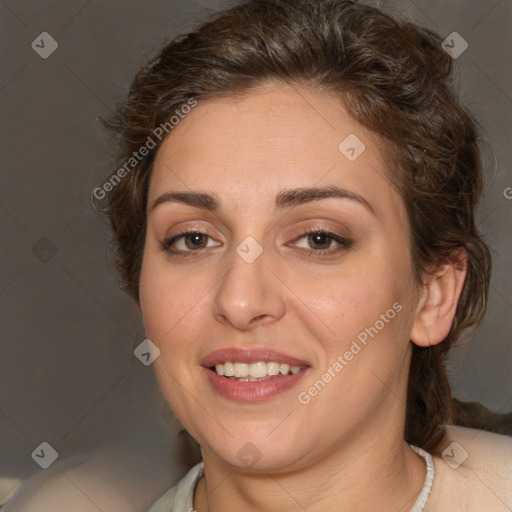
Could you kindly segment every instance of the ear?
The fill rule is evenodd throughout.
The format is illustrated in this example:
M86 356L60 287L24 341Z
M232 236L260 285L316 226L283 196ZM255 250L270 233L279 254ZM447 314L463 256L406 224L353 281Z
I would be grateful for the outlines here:
M429 273L426 282L422 284L414 323L411 331L410 340L417 345L424 347L442 342L448 334L451 328L466 275L467 261L467 252L462 248L453 252L445 263L439 268L435 269Z

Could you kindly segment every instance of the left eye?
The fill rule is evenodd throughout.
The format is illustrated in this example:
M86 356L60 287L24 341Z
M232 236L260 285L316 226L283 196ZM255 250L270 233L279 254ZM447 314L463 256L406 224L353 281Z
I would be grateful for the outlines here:
M303 248L312 249L316 252L325 251L332 248L333 243L341 246L340 249L348 247L350 245L350 241L334 233L323 231L314 231L312 232L308 232L296 240L304 240L306 245L307 246L302 245Z

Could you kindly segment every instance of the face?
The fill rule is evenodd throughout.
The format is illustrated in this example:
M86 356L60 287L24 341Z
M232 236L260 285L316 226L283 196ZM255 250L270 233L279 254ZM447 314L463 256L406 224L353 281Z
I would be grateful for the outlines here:
M369 445L387 429L403 437L404 406L411 333L417 302L409 245L409 229L403 202L388 180L378 140L350 117L340 101L325 93L277 83L265 83L245 96L201 101L163 143L157 155L149 187L147 229L140 285L140 301L147 335L162 351L153 365L164 394L182 424L201 444L204 454L238 467L277 471L298 469L353 445Z

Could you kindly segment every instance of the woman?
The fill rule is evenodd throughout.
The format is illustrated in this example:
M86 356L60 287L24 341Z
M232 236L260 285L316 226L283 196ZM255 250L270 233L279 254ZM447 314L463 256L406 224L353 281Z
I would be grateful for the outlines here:
M351 0L252 0L221 13L194 32L171 42L150 65L136 75L128 97L109 124L120 136L119 169L95 195L108 213L117 246L117 261L129 293L140 305L159 383L176 416L200 446L202 461L155 504L151 511L292 510L347 510L354 511L507 510L512 507L510 439L496 434L445 425L458 422L443 361L452 344L479 323L484 313L490 274L489 252L475 228L474 211L483 185L475 125L457 101L449 83L452 60L438 35Z

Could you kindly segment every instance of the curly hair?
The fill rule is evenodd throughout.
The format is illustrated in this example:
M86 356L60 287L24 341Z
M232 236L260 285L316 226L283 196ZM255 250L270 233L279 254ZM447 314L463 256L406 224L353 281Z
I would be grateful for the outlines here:
M173 38L154 59L137 72L128 94L105 124L117 136L119 169L116 182L94 192L97 207L107 214L112 229L116 260L126 291L138 302L140 274L145 233L148 186L155 155L165 137L154 137L164 125L172 137L169 120L195 101L249 92L264 81L275 80L311 87L339 97L355 120L379 135L390 180L403 198L409 218L412 264L418 283L424 279L427 269L440 266L463 249L467 255L466 278L450 332L442 343L425 348L414 345L409 375L406 410L405 440L430 452L442 441L445 423L456 422L458 408L454 408L444 361L449 350L458 339L478 325L485 311L491 268L490 252L476 229L474 215L483 187L482 167L475 123L457 99L451 79L453 60L442 46L442 38L436 33L353 0L248 0L213 15L193 32ZM146 146L144 158L133 159Z

